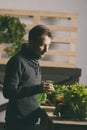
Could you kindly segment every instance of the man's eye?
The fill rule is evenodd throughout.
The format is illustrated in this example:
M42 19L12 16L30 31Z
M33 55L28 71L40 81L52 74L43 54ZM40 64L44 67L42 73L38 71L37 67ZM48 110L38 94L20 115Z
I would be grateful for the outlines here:
M43 46L44 45L40 43L39 46Z
M41 45L40 43L40 46L44 46L46 45L42 43Z

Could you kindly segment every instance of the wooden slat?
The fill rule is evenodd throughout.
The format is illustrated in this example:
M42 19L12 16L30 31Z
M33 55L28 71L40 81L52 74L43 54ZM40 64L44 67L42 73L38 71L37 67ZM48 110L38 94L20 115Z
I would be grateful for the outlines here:
M54 37L52 41L52 42L61 43L66 43L64 44L68 43L66 44L70 43L74 43L72 44L76 43L76 38L70 37L61 37L63 38L58 37Z
M42 16L53 17L66 18L70 19L71 18L77 18L78 14L74 13L70 13L60 12L54 12L44 11L40 11L26 10L22 10L8 9L0 9L0 15L6 15L19 16Z
M34 16L33 20L33 24L36 25L40 22L40 17L38 16Z
M69 60L70 63L72 63L76 65L76 57L70 57ZM71 22L72 27L73 25L78 26L78 20L76 19L72 19ZM76 51L76 44L70 44L70 50L72 51ZM71 32L70 35L71 37L76 38L77 38L77 33L73 32ZM73 43L72 41L71 43ZM76 42L77 44L77 41Z
M48 25L50 26L46 25L51 31L58 31L71 32L77 32L77 27L71 26L52 26ZM27 30L33 27L35 25L33 24L31 25L26 25L26 28Z
M21 10L7 9L0 9L0 15L4 15L15 16L39 16L37 15L38 11L34 11L28 10L30 11L25 10ZM37 12L37 13L36 14L36 12Z
M41 59L40 64L42 66L46 66L53 67L51 66L57 67L61 67L59 66L64 67L74 68L76 66L73 64L71 64L67 62L63 62L49 61L42 61ZM4 58L0 59L0 64L6 64L9 59L7 58Z
M43 66L47 67L45 66L50 67L61 67L59 66L64 67L65 67L68 68L66 67L70 68L74 68L76 66L73 64L71 64L67 62L62 62L50 61L42 61L41 59L40 64L42 66Z
M76 45L76 40L77 42L76 38L70 37L66 37L68 38L64 37L60 38L61 37L54 37L52 41L52 42L57 43L64 43L62 44L66 43L64 44L70 44L70 43L74 44L75 43ZM27 41L28 40L28 36L27 33L24 37L24 40Z
M49 30L56 31L63 31L68 32L66 31L71 32L77 32L77 27L73 26L56 26L52 25L54 26L46 26L51 29Z
M60 56L58 55L65 56L71 56L75 57L76 56L76 52L72 51L65 51L53 50L49 49L49 51L45 54L48 55L56 55Z
M40 11L39 14L41 16L54 17L63 18L61 19L66 18L64 19L77 18L78 16L79 15L75 13L71 13L59 12L54 12L44 11Z

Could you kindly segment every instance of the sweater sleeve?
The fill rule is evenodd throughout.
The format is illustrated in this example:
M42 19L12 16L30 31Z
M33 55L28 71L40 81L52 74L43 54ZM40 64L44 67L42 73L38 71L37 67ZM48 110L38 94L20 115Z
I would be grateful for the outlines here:
M14 100L30 96L34 95L41 92L41 87L40 89L39 85L29 86L31 87L21 86L19 89L20 80L22 75L23 69L22 63L20 62L20 58L19 60L16 56L16 58L11 58L11 61L10 59L6 66L5 76L4 80L3 89L3 94L5 98L9 99Z

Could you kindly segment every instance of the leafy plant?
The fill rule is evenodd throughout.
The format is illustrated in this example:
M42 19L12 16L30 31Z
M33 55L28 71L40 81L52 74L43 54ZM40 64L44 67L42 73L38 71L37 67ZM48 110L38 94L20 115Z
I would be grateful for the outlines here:
M56 84L53 82L52 82L54 86L55 90L56 91L50 94L48 93L44 93L37 95L37 102L38 100L39 104L43 104L45 105L47 99L50 100L51 104L55 106L55 110L54 113L57 117L62 119L77 120L87 120L87 86L83 85L84 84L75 83L71 85L62 85L62 86L58 84Z
M15 17L5 16L0 16L0 43L12 44L11 45L11 46L7 48L6 48L5 52L6 50L9 55L13 55L16 51L18 51L20 47L24 40L23 37L25 34L25 24L20 22L19 18Z
M57 85L55 87L56 90L55 95L54 97L56 101L55 104L55 108L56 106L54 114L56 114L59 118L68 119L81 120L85 120L87 117L87 89L85 85L77 83L74 84L69 86L70 85L64 86L65 85L61 86ZM61 98L61 100L58 100L58 98Z
M37 94L36 98L38 103L41 105L41 104L45 104L46 103L47 95L46 93L39 93L41 94Z

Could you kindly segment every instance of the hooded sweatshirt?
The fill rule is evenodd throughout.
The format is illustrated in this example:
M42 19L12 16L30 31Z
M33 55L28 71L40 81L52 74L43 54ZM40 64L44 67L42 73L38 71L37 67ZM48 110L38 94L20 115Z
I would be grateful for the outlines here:
M11 57L6 66L4 82L3 90L3 94L5 98L9 99L9 100L6 112L6 120L11 120L11 121L16 119L21 120L26 118L36 110L39 106L36 100L36 94L40 93L41 91L41 87L40 89L39 84L41 84L41 74L39 65L38 61L38 57L34 54L34 51L33 51L28 43L24 43L21 49L18 53Z

